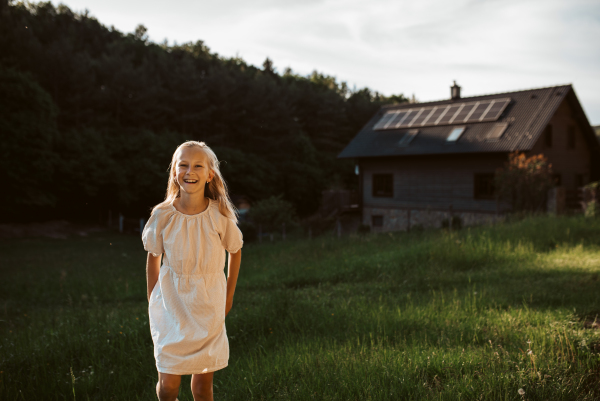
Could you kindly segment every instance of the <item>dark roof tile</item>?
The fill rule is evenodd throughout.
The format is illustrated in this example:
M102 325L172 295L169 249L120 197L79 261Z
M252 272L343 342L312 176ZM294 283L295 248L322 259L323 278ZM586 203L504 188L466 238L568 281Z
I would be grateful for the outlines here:
M398 143L408 129L390 130L372 130L385 111L415 107L415 104L390 105L382 107L338 156L342 158L412 155L493 152L525 151L531 149L560 104L572 89L571 84L553 87L487 95L422 103L418 106L430 106L510 97L511 101L496 122L486 122L466 123L453 125L420 127L417 135L408 146L399 146ZM486 136L498 122L507 122L509 125L500 139L494 141L486 140ZM449 143L445 140L454 126L467 126L466 130L456 142Z

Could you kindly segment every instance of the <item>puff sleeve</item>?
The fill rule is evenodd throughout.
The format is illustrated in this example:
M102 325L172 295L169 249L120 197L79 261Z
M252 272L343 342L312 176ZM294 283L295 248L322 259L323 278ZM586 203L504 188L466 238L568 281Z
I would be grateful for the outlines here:
M243 237L241 231L235 222L229 218L225 218L226 222L224 233L221 237L221 241L224 248L230 253L236 253L242 248L243 244Z
M160 209L156 209L150 217L144 228L142 235L142 240L145 251L152 253L156 257L160 256L164 252L162 234L165 224L165 219L166 217Z

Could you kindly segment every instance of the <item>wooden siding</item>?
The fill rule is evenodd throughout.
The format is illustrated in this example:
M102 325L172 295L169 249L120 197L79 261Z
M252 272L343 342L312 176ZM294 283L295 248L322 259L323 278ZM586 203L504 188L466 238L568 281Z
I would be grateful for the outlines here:
M588 144L582 133L582 129L574 118L574 113L565 99L560 105L550 121L552 128L552 147L548 149L545 145L544 135L542 134L529 153L529 155L544 154L552 165L554 172L561 174L561 186L563 186L568 190L575 190L577 185L576 176L580 174L583 175L584 184L589 183L591 178L590 149ZM568 145L568 132L569 126L575 126L575 149L570 149Z
M507 159L506 154L479 154L477 155L448 155L436 156L376 158L361 160L362 192L362 202L364 207L390 208L408 208L438 210L447 210L451 207L456 211L467 211L495 213L497 209L496 200L484 200L474 199L474 174L479 173L494 173L497 168L504 166ZM372 174L393 173L394 196L390 198L372 196Z

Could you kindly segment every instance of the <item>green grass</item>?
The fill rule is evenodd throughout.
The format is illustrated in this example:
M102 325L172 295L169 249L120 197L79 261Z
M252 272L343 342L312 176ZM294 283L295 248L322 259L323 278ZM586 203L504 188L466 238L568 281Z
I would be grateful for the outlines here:
M573 217L556 218L538 217L501 225L449 232L396 233L337 239L331 238L248 245L244 248L241 274L233 309L226 322L231 346L230 366L215 375L215 400L600 400L600 330L588 328L597 316L600 322L600 221ZM84 238L12 240L0 243L0 400L153 400L156 373L148 324L144 274L145 253L138 238L107 233ZM186 377L178 399L192 400Z

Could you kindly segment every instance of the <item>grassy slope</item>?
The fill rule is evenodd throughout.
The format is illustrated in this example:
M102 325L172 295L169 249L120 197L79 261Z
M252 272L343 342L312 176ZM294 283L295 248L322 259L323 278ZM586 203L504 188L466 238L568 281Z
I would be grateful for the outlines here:
M226 322L231 346L230 367L215 375L216 400L280 399L353 400L416 399L471 400L591 400L600 398L599 330L584 329L584 321L600 315L598 275L600 271L600 222L573 218L533 218L500 226L449 233L440 231L373 235L344 239L320 238L316 240L245 246L242 271L233 311ZM152 399L156 376L146 310L144 267L145 255L138 238L105 233L85 239L4 241L0 246L0 399L112 399L117 400ZM192 400L186 379L179 400Z

